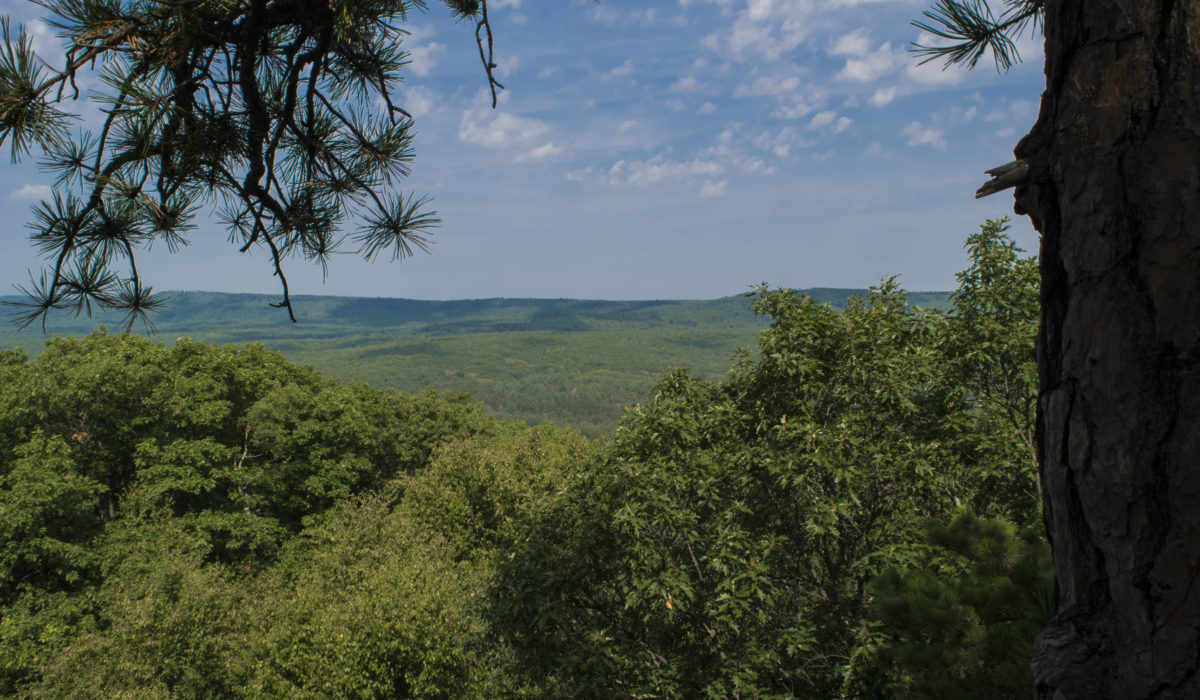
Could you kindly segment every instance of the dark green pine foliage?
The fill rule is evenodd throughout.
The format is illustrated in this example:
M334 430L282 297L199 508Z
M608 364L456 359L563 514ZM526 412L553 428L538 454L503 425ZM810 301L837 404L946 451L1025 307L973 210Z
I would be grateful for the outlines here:
M925 536L929 549L906 570L891 570L872 583L873 612L881 622L887 638L880 655L887 681L880 690L889 697L933 698L1011 698L1029 695L1032 684L1029 662L1034 640L1053 612L1053 572L1049 548L1039 525L1020 528L1005 520L978 518L968 511L960 513L948 525L930 523Z
M1004 72L1021 59L1014 41L1027 30L1039 31L1046 0L937 0L930 9L923 12L924 20L912 22L914 26L932 35L936 41L930 44L913 44L913 51L924 58L922 62L942 59L947 66L954 64L964 64L973 69L983 55L990 51L998 71ZM998 13L992 9L992 4L1004 6Z
M52 68L53 58L35 56L29 35L3 22L0 56L0 142L9 141L14 161L36 149L58 178L54 195L34 209L32 240L47 259L47 270L27 288L22 319L28 324L56 307L90 311L93 304L128 311L130 323L162 303L139 276L135 254L153 244L180 249L200 209L215 206L241 251L257 248L267 254L282 285L281 306L292 312L284 262L295 257L323 265L347 241L369 260L381 255L404 256L427 246L428 230L438 222L421 197L401 194L395 188L411 171L413 122L392 95L409 60L403 28L411 13L426 9L422 0L202 0L198 2L160 2L156 0L48 0L40 3L63 46L62 67ZM76 77L94 69L99 84L89 96L106 115L97 130L71 134L68 107L80 98ZM476 33L489 80L492 74L491 43L485 0L444 0L456 17L477 19Z

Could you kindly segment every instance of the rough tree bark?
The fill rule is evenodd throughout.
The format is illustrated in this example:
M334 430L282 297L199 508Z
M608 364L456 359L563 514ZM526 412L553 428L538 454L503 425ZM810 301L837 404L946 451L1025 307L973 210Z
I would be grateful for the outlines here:
M1017 189L1017 213L1028 213L1041 234L1042 320L1039 342L1041 384L1038 427L1046 524L1053 548L1057 581L1057 613L1038 639L1033 662L1035 693L1039 698L1200 698L1200 391L1200 3L1196 0L1047 0L1045 11L1047 86L1036 125L1015 151L1030 164L1030 183Z

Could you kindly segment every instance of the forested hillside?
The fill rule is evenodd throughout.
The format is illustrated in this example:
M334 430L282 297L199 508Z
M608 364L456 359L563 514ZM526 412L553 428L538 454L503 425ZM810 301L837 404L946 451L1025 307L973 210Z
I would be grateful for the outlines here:
M138 336L97 332L82 339L53 339L35 360L16 350L0 354L0 694L27 697L805 697L1013 698L1028 689L1031 641L1051 609L1049 557L1041 530L1032 442L1036 270L990 222L967 242L973 258L946 313L916 309L890 280L837 311L793 291L759 289L752 306L769 324L721 381L702 380L681 369L662 376L651 399L631 410L608 440L591 442L572 430L502 421L464 395L410 394L328 379L254 343L240 348L182 341L169 348Z
M431 301L329 297L295 297L296 325L271 304L273 296L176 291L164 312L155 316L156 328L151 337L171 344L180 336L210 343L260 343L295 362L310 365L335 378L364 380L374 386L416 392L425 389L470 393L491 415L537 423L549 421L574 427L592 438L612 432L625 405L648 399L656 380L671 367L688 367L697 377L720 378L738 349L751 346L765 324L743 296L703 301L625 301L514 299ZM85 335L103 322L114 328L122 327L121 315L100 312L95 318L55 315L47 330L66 335ZM21 345L31 356L39 352L46 337L39 326L21 331L0 327L0 347ZM805 293L840 310L849 297L868 290L812 289ZM949 301L946 293L922 293L910 298L912 304L944 309Z

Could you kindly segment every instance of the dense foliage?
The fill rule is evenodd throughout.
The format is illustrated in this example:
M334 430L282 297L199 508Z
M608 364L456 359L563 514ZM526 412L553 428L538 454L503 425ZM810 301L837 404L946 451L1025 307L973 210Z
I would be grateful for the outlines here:
M611 439L592 444L569 429L500 422L463 396L409 395L325 379L257 346L219 347L184 341L170 349L127 334L53 340L35 361L11 350L0 358L0 693L26 696L549 697L835 697L1011 695L1027 685L1029 645L1049 603L1045 544L1037 535L1036 474L1029 446L1036 278L995 221L967 241L973 265L961 275L951 314L914 308L892 280L837 311L794 292L759 289L753 307L771 320L755 354L742 354L724 381L712 382L675 370L660 381L653 400L631 409Z
M629 693L665 697L721 697L873 695L892 682L878 652L889 646L887 630L870 620L870 583L888 571L921 566L928 520L949 520L963 506L992 517L1033 521L1037 511L1033 457L1022 439L997 436L996 430L1016 431L996 417L1027 416L1032 407L1028 394L1000 391L1019 380L1026 393L1034 390L1031 332L1035 310L1031 261L1021 261L995 221L968 242L975 264L961 276L953 316L913 309L891 280L839 313L788 291L759 290L755 306L773 321L761 337L758 356L742 358L724 382L710 383L677 371L660 382L655 399L629 414L600 464L546 509L539 530L505 570L500 613L514 644L533 661L527 668L558 695ZM992 343L982 355L970 342L994 334L1015 340ZM1013 372L1010 384L993 384L993 374Z

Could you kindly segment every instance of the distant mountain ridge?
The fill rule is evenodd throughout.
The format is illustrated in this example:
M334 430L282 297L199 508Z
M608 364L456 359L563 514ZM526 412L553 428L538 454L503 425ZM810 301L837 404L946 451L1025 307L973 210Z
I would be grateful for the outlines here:
M629 328L707 327L712 328L761 327L765 324L755 317L745 294L710 300L605 300L506 298L438 300L300 295L292 298L298 324L292 324L285 312L270 305L278 300L277 295L191 291L168 292L167 308L151 317L159 334L231 331L238 329L293 328L300 337L328 337L351 328L359 330L391 328L436 335L474 333L548 331L596 331ZM55 313L45 325L49 333L72 334L87 333L104 323L113 329L121 326L123 314L102 310L89 317ZM820 302L842 309L850 296L868 294L866 289L815 288L800 290ZM947 308L948 292L909 292L910 303L927 308ZM0 296L0 301L21 301L17 296ZM6 337L13 327L0 330L0 338Z
M174 292L164 311L153 316L155 339L170 344L183 337L209 343L259 343L297 363L311 365L330 376L413 393L425 389L470 394L494 415L536 423L547 421L570 425L590 436L611 435L626 405L651 398L655 384L669 368L687 368L692 375L715 379L727 372L739 348L752 348L769 319L755 316L745 295L709 300L663 300L617 301L558 299L494 299L439 301L321 296L293 297L298 323L291 323L285 311L270 306L277 296L204 292ZM59 314L48 320L47 332L62 335L86 335L104 323L113 331L121 329L122 315L106 311L91 318ZM38 325L21 331L0 321L0 349L21 345L30 356L39 354L46 336ZM803 291L819 301L842 309L850 296L868 292L859 289L812 289ZM912 305L948 308L948 293L910 293Z

